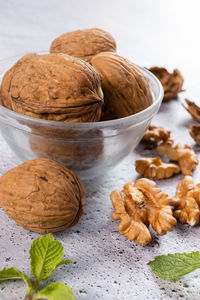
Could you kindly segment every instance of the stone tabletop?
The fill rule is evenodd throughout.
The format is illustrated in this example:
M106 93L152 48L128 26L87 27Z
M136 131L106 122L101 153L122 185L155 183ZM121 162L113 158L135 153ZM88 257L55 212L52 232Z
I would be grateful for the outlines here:
M54 38L62 33L81 28L100 27L110 32L117 40L119 54L124 55L139 65L148 67L154 65L165 66L171 70L178 67L185 77L184 90L178 98L167 103L163 103L158 114L153 120L153 124L167 126L172 130L172 137L181 144L190 143L200 158L200 148L195 145L188 132L189 125L195 122L181 105L186 96L200 104L199 85L199 61L200 45L199 40L200 32L199 1L170 0L166 1L132 0L103 0L99 1L89 0L33 0L0 0L0 60L11 56L35 51L48 50L50 43ZM140 145L127 158L112 171L99 178L84 182L87 192L85 211L79 223L74 227L64 232L56 233L54 237L63 243L65 257L77 263L73 265L63 266L57 270L48 282L61 281L71 287L75 294L76 299L85 300L136 300L183 299L196 300L200 298L200 288L199 283L200 269L176 281L168 282L158 278L150 272L147 263L157 255L178 252L199 250L200 227L191 228L187 225L177 225L173 232L159 238L151 229L153 237L152 242L145 247L138 245L122 236L118 232L118 223L111 220L112 207L109 195L113 189L121 189L124 183L138 178L134 168L135 159L142 156L155 156L154 151L146 150ZM38 234L24 230L18 226L0 210L0 268L15 266L29 275L29 247ZM0 300L16 300L23 299L25 288L22 282L13 282L0 283ZM21 162L11 151L4 140L0 136L0 175ZM158 186L170 195L174 196L176 185L184 176L179 175L174 178L157 182ZM194 183L200 183L200 165L194 173Z

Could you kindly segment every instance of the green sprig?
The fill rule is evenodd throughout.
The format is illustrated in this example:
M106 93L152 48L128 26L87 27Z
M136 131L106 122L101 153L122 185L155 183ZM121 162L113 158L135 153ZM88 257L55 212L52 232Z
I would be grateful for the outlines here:
M52 300L75 300L72 290L67 286L60 282L55 283L51 284L43 289L37 292L40 281L44 281L48 279L55 269L64 264L69 264L74 263L70 260L62 260L63 254L63 248L61 243L55 240L52 234L48 234L42 238L41 236L34 240L31 246L30 252L31 264L31 275L36 278L32 283L29 278L23 273L14 267L10 268L5 268L0 271L0 281L10 280L15 279L21 279L26 283L27 289L26 295L24 299L25 300L45 299Z

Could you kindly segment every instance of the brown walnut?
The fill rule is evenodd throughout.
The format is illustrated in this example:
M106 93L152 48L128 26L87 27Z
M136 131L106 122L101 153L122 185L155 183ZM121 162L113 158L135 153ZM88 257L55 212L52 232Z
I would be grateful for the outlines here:
M101 75L102 83L102 87L104 94L104 106L102 116L102 120L107 120L121 118L134 114L143 110L152 104L153 101L150 87L146 78L137 66L131 62L127 59L122 57L115 53L109 52L105 52L96 55L92 58L91 63Z
M142 178L133 183L130 182L126 184L121 192L116 190L112 192L110 196L114 209L113 216L112 214L113 220L122 220L119 224L119 232L123 235L134 241L139 244L146 245L151 241L151 235L148 227L150 223L152 227L159 235L166 234L167 231L172 231L173 227L176 223L176 219L173 217L171 205L172 199L168 197L168 195L157 188L155 182L151 181L152 180Z
M89 28L91 29L78 30L71 32L65 33L60 36L53 41L50 48L50 53L62 53L70 55L76 57L80 58L90 63L92 57L97 54L101 52L110 51L116 51L116 43L113 37L107 32L101 29L97 28Z
M159 126L151 125L150 125L147 130L142 140L145 141L153 142L157 143L162 141L166 141L169 137L170 139L171 131L167 128Z
M101 83L99 75L91 65L79 59L65 55L47 54L44 55L30 54L21 58L3 77L1 88L1 100L3 105L17 112L30 116L43 119L70 122L86 122L99 121L101 113L103 101L103 95L101 87Z
M10 170L1 177L0 182L0 204L9 217L11 217L17 224L26 229L40 233L54 232L66 229L76 224L79 220L83 212L83 208L85 200L85 190L82 183L75 173L58 163L48 159L42 158L28 161Z
M164 89L164 99L162 100L166 101L171 99L176 98L177 94L181 92L184 80L179 70L177 69L174 70L173 73L169 73L167 70L167 69L160 67L152 67L148 69L160 80L162 85Z

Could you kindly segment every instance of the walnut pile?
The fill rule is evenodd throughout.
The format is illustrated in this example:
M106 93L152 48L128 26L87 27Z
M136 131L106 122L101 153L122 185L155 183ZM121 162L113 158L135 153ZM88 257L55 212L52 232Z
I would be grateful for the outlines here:
M192 116L197 122L200 122L200 107L198 106L193 102L188 99L185 99L185 101L187 105L182 104L184 105L183 106Z
M190 125L190 127L189 132L191 136L199 146L200 144L200 125Z
M50 53L62 53L70 55L84 60L90 62L92 57L97 54L101 52L105 52L107 51L112 52L116 52L116 43L113 37L107 32L101 29L97 28L89 28L91 29L78 30L71 32L65 33L60 36L53 41L50 48Z
M65 55L47 54L44 55L30 54L23 57L4 75L1 86L1 97L2 104L8 108L20 113L37 118L68 122L88 122L99 121L101 115L103 100L103 95L100 78L95 69L89 64L79 59Z
M157 148L158 154L162 156L166 155L169 159L169 160L176 161L179 163L181 172L185 175L192 175L193 172L196 168L198 164L198 158L197 156L190 145L185 144L183 148L180 144L174 145L174 140L170 138L166 141L160 144Z
M122 118L134 114L143 110L152 104L152 95L150 87L148 82L146 78L136 65L124 58L115 53L109 52L103 52L98 54L92 58L91 63L100 74L102 81L102 87L104 95L104 106L102 114L102 120L108 120Z
M43 158L28 161L10 170L1 177L0 182L0 205L4 210L17 224L26 229L40 233L56 232L75 225L79 220L82 214L85 200L85 190L83 185L77 175L65 167L51 160Z
M135 161L136 169L136 170L139 174L145 176L143 177L150 178L156 180L167 178L168 178L180 172L180 168L176 164L168 163L163 163L161 159L158 157L154 157L156 158L142 158Z
M171 133L169 129L161 126L158 126L150 125L147 130L142 140L144 141L151 142L149 143L153 142L157 143L163 141L165 141L170 138L170 135Z
M185 176L185 177L178 185L176 189L176 194L174 198L173 199L173 204L175 207L174 216L182 223L187 223L191 225L192 226L194 226L198 224L200 220L200 185L198 185L194 186L193 180L191 176Z
M176 98L177 94L181 92L184 80L179 70L177 69L174 70L173 73L169 73L167 70L167 69L159 67L152 67L148 69L160 80L162 85L164 89L164 101L170 100L171 99Z
M148 244L151 240L151 235L148 227L150 223L152 227L159 235L166 234L167 231L172 231L173 227L176 223L176 220L173 216L171 205L172 199L168 197L168 195L164 193L158 188L156 186L155 182L145 178L137 180L134 184L130 182L126 184L121 192L116 190L112 192L110 196L114 209L113 216L112 214L113 220L122 220L119 224L119 232L123 235L134 241L139 244L144 245Z

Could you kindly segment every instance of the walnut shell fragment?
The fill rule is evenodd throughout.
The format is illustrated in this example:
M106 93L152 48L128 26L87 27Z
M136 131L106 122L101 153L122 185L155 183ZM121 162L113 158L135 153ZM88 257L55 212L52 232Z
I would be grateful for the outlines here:
M122 220L119 224L119 232L123 235L134 241L139 244L144 245L148 244L151 240L151 235L148 227L150 223L152 227L159 235L166 234L167 231L172 231L173 227L176 223L176 220L173 216L171 205L172 199L168 197L168 195L164 193L158 188L156 186L155 182L151 181L152 180L142 178L138 180L134 183L128 182L130 183L125 184L124 188L121 192L116 190L112 192L110 196L114 209L112 216L114 220Z
M85 190L82 183L75 173L58 163L48 159L42 158L28 161L10 170L3 175L0 180L0 204L9 217L11 217L17 224L26 229L40 233L56 232L75 225L79 220L82 214L85 200Z
M190 125L190 129L189 132L191 136L200 147L200 125Z
M150 87L148 82L146 78L137 66L125 58L122 57L115 53L109 52L105 52L97 55L92 58L91 62L95 69L100 73L102 81L102 87L104 95L104 105L102 115L102 120L108 120L122 118L134 114L143 110L152 104L152 95Z
M136 169L136 170L139 174L145 176L143 177L150 178L156 180L167 178L168 178L180 172L180 168L176 164L168 163L163 163L161 159L158 157L154 157L156 158L142 158L135 161Z
M178 185L176 189L176 194L174 198L173 199L173 204L175 207L174 216L182 223L187 223L191 225L192 226L194 226L198 224L200 219L200 211L199 207L200 201L200 185L194 186L193 180L191 176L185 176L185 177Z
M169 73L165 68L154 66L156 67L153 67L149 68L149 72L150 71L160 80L162 85L164 89L164 97L163 101L165 101L176 98L177 94L181 92L184 80L179 70L177 69L174 70L173 73Z
M157 142L165 141L170 138L171 131L167 128L160 126L158 126L150 125L147 130L142 140L145 141L154 142L159 143Z
M195 121L196 120L198 122L200 122L200 107L198 106L193 102L188 99L185 99L185 101L187 105L187 106L183 104L183 107L191 114Z
M174 140L172 139L168 139L168 140L160 144L157 148L158 154L162 156L165 155L170 159L168 160L177 161L179 162L181 172L185 175L192 175L193 172L196 168L198 164L198 157L193 150L191 146L187 144L182 147L180 144L174 145Z
M2 80L1 89L2 104L8 108L20 113L30 116L43 119L68 122L88 122L99 121L101 113L103 101L103 96L100 78L95 69L89 64L79 59L65 55L47 54L43 55L29 54L19 60L11 69L7 71Z
M62 53L70 55L84 60L90 62L92 57L97 54L101 52L107 52L105 51L116 52L116 43L113 37L107 32L101 29L97 28L89 28L91 29L78 30L71 32L65 33L60 36L53 41L50 48L50 53Z

